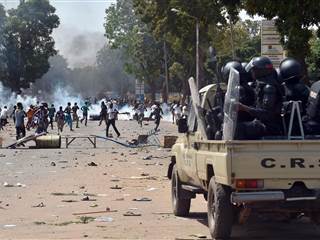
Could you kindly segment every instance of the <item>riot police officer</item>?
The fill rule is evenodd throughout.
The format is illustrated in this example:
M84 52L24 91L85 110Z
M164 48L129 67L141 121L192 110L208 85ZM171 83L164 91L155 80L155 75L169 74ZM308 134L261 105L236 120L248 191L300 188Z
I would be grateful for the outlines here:
M252 79L254 80L255 84L251 85L255 85L256 99L256 103L257 107L261 108L263 104L263 90L266 85L272 85L276 89L277 95L282 95L281 87L278 81L276 72L271 61L268 57L262 56L260 57L256 57L251 60L246 67L246 71L251 74ZM278 100L282 102L282 99Z
M283 85L285 93L285 101L301 101L302 105L302 113L306 107L308 100L309 92L309 88L301 81L302 73L302 68L300 63L296 60L292 58L285 58L281 63L279 68L281 77L283 81Z
M258 139L264 136L279 136L283 134L281 115L281 108L282 104L281 99L281 95L279 95L279 91L277 90L276 86L270 84L266 84L263 88L261 92L261 105L257 107L250 107L240 103L238 105L238 110L249 113L254 119L253 121L240 123L237 129L236 139Z
M248 80L250 80L250 77L246 71L241 63L237 61L232 61L225 64L225 65L222 70L223 79L224 79L227 83L231 68L233 68L239 72L240 79L239 96L240 100L241 98L241 103L249 106L253 106L255 102L255 94L254 89L250 88L248 84Z

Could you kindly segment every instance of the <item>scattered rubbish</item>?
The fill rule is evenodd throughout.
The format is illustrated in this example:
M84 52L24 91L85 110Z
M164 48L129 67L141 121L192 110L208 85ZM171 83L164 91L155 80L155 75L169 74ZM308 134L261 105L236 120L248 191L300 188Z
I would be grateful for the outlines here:
M51 166L56 166L56 163L55 162L51 162Z
M94 221L101 222L113 222L113 218L112 217L102 216L94 219L96 220Z
M92 199L88 197L90 196L86 196L82 198L81 201L96 201L96 199Z
M149 176L151 174L146 173L142 173L141 176Z
M74 193L65 193L53 192L55 193L51 193L51 195L56 196L78 196L78 194Z
M44 203L42 202L40 203L31 207L35 208L40 208L45 207Z
M4 164L9 165L13 165L15 163L7 162Z
M152 201L152 199L145 197L141 197L143 198L135 198L131 201L145 202Z
M115 199L115 201L124 201L126 199L122 198L119 198Z
M6 157L6 155L2 154L0 154L0 157Z
M25 184L17 183L16 186L19 187L26 187L26 185Z
M34 224L39 225L45 225L47 223L40 221L35 221Z
M97 204L93 204L88 207L94 208L100 206Z
M16 225L12 224L5 224L7 225L3 225L3 227L8 228L16 227Z
M110 189L118 190L123 188L117 185L114 186L110 187Z
M78 188L82 189L85 189L85 186L81 186Z
M71 203L75 202L79 202L78 201L70 199L71 200L62 200L61 202Z
M135 152L131 152L133 153L129 153L129 155L137 155L139 153Z
M14 187L14 185L12 184L7 183L9 182L4 182L3 185L5 187Z
M94 162L90 162L92 163L88 163L88 166L99 166Z
M94 214L107 213L111 213L118 212L118 210L112 210L108 207L107 206L106 210L102 211L95 211L89 212L79 213L75 213L71 214L76 216L79 215L87 215Z
M157 190L157 188L152 187L146 190L147 191L149 192Z
M143 160L151 160L152 159L152 155L148 155L150 156L143 157Z
M62 160L63 161L59 161L59 163L68 163L68 161Z
M128 211L122 215L125 216L141 216L141 214L140 213L136 213L132 211Z

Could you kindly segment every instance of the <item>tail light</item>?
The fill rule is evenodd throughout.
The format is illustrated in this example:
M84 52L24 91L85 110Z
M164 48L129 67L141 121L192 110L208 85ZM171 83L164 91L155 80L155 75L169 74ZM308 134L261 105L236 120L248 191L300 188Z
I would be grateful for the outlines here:
M237 179L236 182L236 188L239 189L256 189L263 188L264 186L264 182L263 180L251 179Z

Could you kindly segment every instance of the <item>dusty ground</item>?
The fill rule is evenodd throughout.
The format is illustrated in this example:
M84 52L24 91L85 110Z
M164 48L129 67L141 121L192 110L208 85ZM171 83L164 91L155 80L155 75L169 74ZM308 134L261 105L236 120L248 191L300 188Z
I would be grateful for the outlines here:
M123 239L196 239L200 237L209 237L206 218L206 203L201 196L192 201L191 216L187 218L179 218L172 215L170 197L170 181L165 177L169 160L170 150L153 147L141 149L128 149L110 142L98 140L98 148L94 149L86 139L79 139L66 150L64 144L62 149L46 150L18 149L12 150L0 149L0 239L31 238L50 239L100 238ZM241 227L236 225L233 234L233 239L241 240L254 239L320 239L320 232L315 226L307 222L301 221L288 223L274 222L259 220ZM126 121L119 121L118 125L122 135L119 140L124 142L136 138L138 134L146 133L153 127L153 123L140 129L136 122ZM74 132L65 131L63 135L88 135L93 134L104 135L104 127L98 127L96 122L90 122L87 128L82 126ZM173 124L162 122L159 138L166 134L171 135L177 132ZM5 132L0 132L4 140L4 146L14 141L14 131L10 125ZM108 207L110 212L91 214L83 214L87 212L105 211ZM142 215L140 216L123 216L127 211ZM140 198L147 198L152 201L132 201ZM6 182L15 186L11 187L2 186ZM87 166L93 161L98 166ZM81 201L87 196L90 201ZM20 182L21 188L15 185ZM150 156L147 161L143 159Z

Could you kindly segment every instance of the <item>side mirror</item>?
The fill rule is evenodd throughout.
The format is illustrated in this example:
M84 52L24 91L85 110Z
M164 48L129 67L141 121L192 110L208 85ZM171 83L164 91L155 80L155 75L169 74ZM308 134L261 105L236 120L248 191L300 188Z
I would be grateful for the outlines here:
M188 128L187 119L183 118L180 118L178 121L178 132L181 133L186 133L188 132Z

